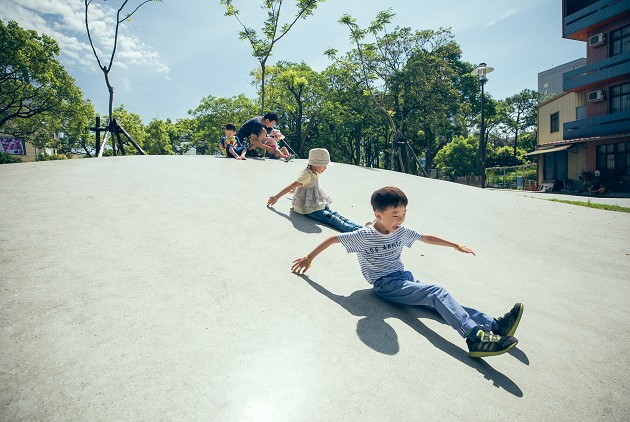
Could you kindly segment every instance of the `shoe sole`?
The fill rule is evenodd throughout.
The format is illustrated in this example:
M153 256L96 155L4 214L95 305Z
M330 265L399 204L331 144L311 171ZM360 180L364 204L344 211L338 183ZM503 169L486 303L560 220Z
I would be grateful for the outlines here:
M518 344L518 340L516 340L516 341L505 349L499 351L489 352L469 352L469 356L475 358L494 356L500 355L505 353L512 349L513 348Z
M513 336L515 333L518 326L520 322L521 317L523 313L524 307L524 306L521 302L519 313L515 321L515 322L509 332L504 335L507 336Z

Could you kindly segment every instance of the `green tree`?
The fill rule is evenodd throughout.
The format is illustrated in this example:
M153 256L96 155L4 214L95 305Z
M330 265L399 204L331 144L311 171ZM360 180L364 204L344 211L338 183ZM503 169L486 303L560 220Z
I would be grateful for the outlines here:
M296 150L300 156L304 156L304 149L307 138L315 128L315 124L323 106L324 94L326 90L326 81L323 75L313 70L303 62L299 64L283 62L279 62L276 66L268 67L268 82L269 104L272 109L278 111L282 125L288 128L285 134L288 138L292 148Z
M113 110L113 118L122 126L138 145L142 146L145 142L146 136L145 126L140 116L125 109L124 104L122 104ZM125 153L124 148L122 153ZM112 139L112 146L114 143ZM122 147L122 144L118 145Z
M185 118L183 119L179 119L173 124L169 125L169 140L172 148L175 154L182 155L188 152L193 147L193 143L194 121L191 119Z
M522 148L518 148L516 158L513 154L512 148L506 145L496 149L491 149L487 157L486 162L487 167L489 168L497 166L501 167L512 166L516 166L526 163L525 156L526 151Z
M452 126L453 116L457 115L460 107L458 82L460 78L457 69L463 66L460 60L461 51L448 29L414 31L410 28L396 28L392 31L385 30L394 15L391 10L380 12L367 28L360 28L351 16L345 14L339 22L348 27L355 49L342 58L337 58L335 49L326 53L338 62L345 64L362 84L368 96L386 118L391 130L390 168L395 168L396 157L400 171L416 172L420 164L417 155L424 151L429 168L432 159L439 149L451 139L455 132ZM366 42L368 36L373 37L374 42ZM408 148L399 146L407 144Z
M386 161L386 153L391 132L387 118L381 110L376 107L361 83L356 80L356 76L346 64L339 62L335 62L326 69L324 73L328 86L319 120L320 124L315 127L315 135L322 139L313 145L327 147L336 161L371 167L382 167Z
M52 117L62 112L69 105L81 100L82 95L76 84L57 60L60 50L56 41L45 35L39 35L36 31L22 29L15 21L9 21L6 25L0 20L0 129L18 136L30 136L37 132L46 121L53 131Z
M168 119L165 121L157 119L153 119L146 127L146 138L142 148L149 154L162 155L173 155L174 153L173 145L171 143L171 136L173 136L175 132L174 124Z
M283 4L283 0L264 0L262 8L267 10L267 17L264 21L263 27L260 35L252 27L248 27L241 19L240 12L234 4L233 0L220 0L220 3L224 5L226 9L225 16L234 16L243 29L239 34L241 40L248 40L252 49L252 54L258 61L260 65L261 75L261 104L260 113L262 116L265 112L265 97L266 65L276 43L285 36L299 19L304 19L313 14L319 3L325 0L296 0L296 14L286 23L281 25L281 13Z
M458 77L456 72L461 54L460 48L452 39L452 35L447 29L438 31L420 31L415 34L419 46L401 71L396 73L392 79L392 95L393 107L399 117L402 130L409 143L417 148L421 147L423 140L426 163L425 174L432 166L432 161L435 156L452 138L455 132L451 118L460 112L460 98L456 81ZM407 167L413 165L408 162Z
M228 123L233 123L238 127L257 112L257 107L254 101L241 94L235 97L227 98L215 97L211 95L202 99L200 105L195 109L188 112L191 116L191 137L192 145L196 147L199 152L204 153L212 153L218 149L218 142L224 135L224 126Z
M479 140L474 136L463 137L457 135L451 142L443 147L437 154L435 158L436 167L445 175L451 177L475 175L476 170L476 153L478 149Z
M192 145L191 139L192 133L192 121L189 119L181 119L174 123L169 119L164 120L154 119L146 126L146 138L143 147L147 153L151 154L164 155L183 154L187 152Z
M516 159L519 133L536 126L537 122L537 108L540 97L539 93L530 89L525 89L513 96L506 98L505 102L508 106L506 124L514 134L513 155Z
M91 139L95 136L90 132L89 127L95 120L96 113L93 104L89 101L84 101L80 98L76 98L72 103L68 104L60 115L61 123L61 127L60 131L64 136L59 140L58 146L59 152L66 154L77 153L82 153L89 157L95 154L95 142Z
M378 68L380 57L378 47L379 34L385 30L386 25L390 23L395 14L390 9L378 13L376 17L367 28L360 28L353 17L348 14L342 16L338 23L346 26L350 33L350 40L355 46L354 50L349 52L343 58L338 58L336 49L330 49L326 51L328 57L347 69L355 80L363 86L364 93L382 113L388 122L393 139L392 146L396 145L402 136L399 130L399 126L394 118L394 111L389 109L385 99L388 89L388 75L378 73ZM369 43L364 40L369 34L377 39L377 43ZM392 149L392 169L394 148ZM403 60L395 61L396 65ZM360 155L357 150L356 158ZM357 145L358 150L361 145Z
M525 133L520 136L520 147L527 152L531 152L534 151L537 143L537 135L536 131L528 132ZM531 160L536 161L532 158L525 157L527 161Z

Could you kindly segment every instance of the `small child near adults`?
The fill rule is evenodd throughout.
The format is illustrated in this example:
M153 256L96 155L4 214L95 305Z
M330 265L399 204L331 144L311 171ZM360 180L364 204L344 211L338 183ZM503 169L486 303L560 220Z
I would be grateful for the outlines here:
M292 206L294 211L321 222L325 223L342 232L349 232L360 229L362 226L352 222L329 207L332 200L319 185L319 177L330 163L330 156L328 151L324 148L314 148L309 151L308 165L304 171L298 176L297 180L293 182L276 194L268 199L267 206L273 206L278 200L282 196L294 190Z
M225 136L220 140L219 145L224 155L229 158L232 157L238 160L246 160L247 149L243 147L239 139L236 135L236 129L235 125L230 123L225 125Z
M303 274L319 254L333 244L340 243L345 247L348 253L356 253L363 276L373 287L373 291L384 300L403 304L424 306L435 310L466 339L470 357L483 357L503 354L516 346L518 340L513 336L519 324L523 311L523 304L518 303L504 316L495 319L477 310L461 306L447 290L437 285L425 284L415 279L412 273L406 270L400 258L403 247L411 247L416 240L432 245L451 247L458 252L475 255L471 248L431 235L423 235L403 225L405 219L408 200L405 194L397 187L386 187L373 192L371 202L376 220L373 224L350 233L341 233L326 239L304 257L294 260L291 269L294 273Z
M274 149L274 153L269 157L273 157L289 161L294 158L294 155L290 154L287 148L278 146L278 142L286 138L279 129L272 129L269 135L264 139L263 143L268 146L272 147Z
M588 189L590 193L603 194L606 190L606 189L602 182L597 180L593 182L593 183Z

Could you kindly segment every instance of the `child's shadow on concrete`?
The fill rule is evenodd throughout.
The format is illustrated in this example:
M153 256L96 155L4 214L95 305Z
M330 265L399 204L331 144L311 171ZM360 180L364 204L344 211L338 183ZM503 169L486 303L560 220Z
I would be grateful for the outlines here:
M288 215L268 206L268 210L269 209L278 215L289 220L292 224L294 228L304 233L322 233L322 228L313 219L306 217L296 212L291 209L289 215Z
M388 318L396 318L402 321L421 335L437 348L463 363L475 369L496 386L518 397L524 396L522 390L506 376L496 370L482 359L471 358L466 351L444 339L420 322L418 318L427 318L447 324L438 313L424 307L400 305L381 300L376 297L371 289L366 289L353 292L350 296L343 296L334 294L312 280L306 275L300 275L310 286L323 295L336 303L353 315L365 317L357 322L357 335L363 343L377 352L389 355L393 355L399 352L398 338L394 329L384 321ZM521 351L511 354L528 365L527 357Z

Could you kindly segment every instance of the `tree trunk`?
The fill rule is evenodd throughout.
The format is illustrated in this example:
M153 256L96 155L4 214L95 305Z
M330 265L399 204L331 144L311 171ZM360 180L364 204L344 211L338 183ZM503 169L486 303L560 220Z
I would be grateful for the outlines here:
M114 133L115 129L113 121L113 111L114 91L114 87L110 83L108 76L109 70L103 69L106 84L109 93L108 114L109 119L108 124L109 131L111 135L112 143L112 152L114 156L118 155L117 147L114 138Z
M266 59L260 62L261 66L261 110L260 115L264 117L265 111L265 91L266 69Z
M430 128L424 127L423 126L427 148L425 156L425 174L429 174L432 167L432 163L434 155L432 148L433 142L433 134Z
M298 107L298 109L296 127L296 135L297 139L302 140L303 138L302 130L303 108L303 102L296 98Z

